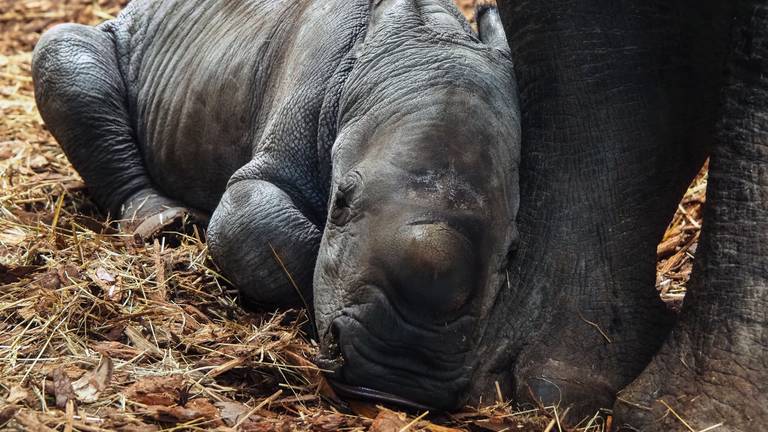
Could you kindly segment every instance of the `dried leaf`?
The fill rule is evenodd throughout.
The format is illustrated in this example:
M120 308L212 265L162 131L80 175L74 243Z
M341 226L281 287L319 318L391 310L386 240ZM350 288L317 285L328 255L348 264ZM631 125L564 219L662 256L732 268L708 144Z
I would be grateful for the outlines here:
M319 379L318 389L318 393L329 400L336 402L340 402L341 400L333 388L325 377L321 375Z
M113 302L118 303L123 300L122 299L122 291L119 287L118 285L111 285L106 292L106 298Z
M379 413L374 420L369 431L374 432L398 432L408 424L407 417L403 414L397 413L387 409L381 409Z
M239 402L231 401L221 401L214 404L220 411L220 415L222 419L227 425L231 427L238 423L242 416L246 415L251 410L246 405Z
M320 369L313 363L306 358L306 356L293 351L292 348L298 350L299 348L291 346L284 353L285 358L287 363L300 368L301 373L311 382L317 382L321 376Z
M115 283L116 281L114 277L106 270L102 267L98 267L95 271L95 274L98 279L103 282L109 284Z
M102 356L99 364L95 370L84 375L72 384L72 388L78 400L85 403L92 403L98 400L99 393L105 389L111 380L113 371L113 364L111 358L107 356Z
M9 394L6 398L6 403L13 404L20 401L26 399L29 395L28 391L20 385L16 385L11 388Z
M254 414L238 426L237 430L241 432L285 432L297 430L294 424L293 428L290 421L263 418ZM314 427L312 430L316 430Z
M58 367L53 372L53 389L57 408L64 409L68 400L74 400L76 396L73 390L72 384L69 378L62 368Z
M127 325L123 322L118 322L113 325L108 331L103 334L103 336L107 341L111 341L116 342L123 340L124 331Z
M50 271L43 275L36 281L39 286L46 290L50 291L54 291L61 288L61 280L57 272L53 271Z
M475 426L477 426L487 431L496 432L501 432L510 430L512 427L512 425L508 423L503 419L492 417L494 418L484 419L473 422Z
M16 312L24 321L28 321L32 319L37 316L37 312L35 306L36 305L29 305L24 307L17 310Z
M115 302L120 302L122 299L122 291L117 284L115 277L102 267L95 268L97 269L89 274L91 280L104 292L106 299Z
M105 421L100 426L99 431L139 432L153 432L160 429L157 425L145 423L139 417L135 417L116 407L108 406L99 408L99 417Z
M144 337L138 328L129 325L125 328L124 332L135 348L157 358L163 358L163 352L159 348Z

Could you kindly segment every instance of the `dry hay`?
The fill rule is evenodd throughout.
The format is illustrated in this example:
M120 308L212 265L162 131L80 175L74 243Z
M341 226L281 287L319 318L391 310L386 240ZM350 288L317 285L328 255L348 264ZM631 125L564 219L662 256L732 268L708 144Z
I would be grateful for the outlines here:
M107 224L86 195L83 184L41 122L34 105L30 75L31 48L45 27L62 21L97 22L117 12L118 1L0 1L0 146L0 428L11 430L120 431L171 430L368 430L379 431L420 430L443 432L460 430L517 431L563 430L606 431L610 417L596 416L571 429L560 424L557 407L533 407L528 411L505 404L434 417L416 413L407 414L368 404L338 401L311 360L318 348L308 337L305 311L246 312L239 306L235 293L210 261L198 231L181 238L181 244L171 248L160 242L144 244L117 232ZM701 175L690 189L659 250L659 288L663 296L676 300L683 294L698 234L706 178Z
M656 286L662 298L671 309L680 310L685 294L685 288L692 272L694 256L700 235L703 209L706 198L708 163L706 163L688 189L677 210L662 240L657 249L657 273Z

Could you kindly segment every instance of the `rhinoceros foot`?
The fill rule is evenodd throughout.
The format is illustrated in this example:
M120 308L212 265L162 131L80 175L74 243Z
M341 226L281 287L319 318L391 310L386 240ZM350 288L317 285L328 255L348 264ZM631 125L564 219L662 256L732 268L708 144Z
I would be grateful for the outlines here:
M143 190L129 198L124 205L120 220L120 231L133 234L143 240L149 240L164 235L187 232L188 228L194 225L207 225L208 218L205 214L182 205L178 202L165 197L153 190Z
M739 335L727 335L725 331L716 337L694 339L678 330L671 337L651 364L632 384L619 393L614 408L616 431L700 431L709 430L739 432L763 430L768 421L768 399L765 388L768 377L760 352L764 348L739 343Z

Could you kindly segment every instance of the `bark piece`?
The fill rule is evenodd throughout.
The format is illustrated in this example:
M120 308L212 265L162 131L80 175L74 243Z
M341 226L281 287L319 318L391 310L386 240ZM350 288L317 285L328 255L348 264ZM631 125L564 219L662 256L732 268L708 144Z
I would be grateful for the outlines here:
M118 342L110 341L104 341L90 344L91 349L103 355L123 360L129 360L141 354L141 351Z
M149 417L162 422L181 423L199 419L204 419L209 420L205 427L213 428L224 424L221 420L219 411L208 399L202 398L198 398L190 401L184 406L177 405L171 406L153 406L147 407L147 413Z
M126 397L132 401L145 405L162 406L170 406L175 404L184 386L184 378L180 375L175 375L164 377L149 377L141 379L128 388L125 393Z

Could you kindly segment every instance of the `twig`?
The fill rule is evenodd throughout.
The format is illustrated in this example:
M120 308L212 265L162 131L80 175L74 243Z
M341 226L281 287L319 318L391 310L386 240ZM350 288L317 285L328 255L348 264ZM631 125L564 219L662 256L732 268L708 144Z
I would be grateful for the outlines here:
M273 401L281 395L282 395L283 391L281 389L276 392L261 402L257 405L246 415L240 419L238 421L233 427L235 431L249 418L256 412L268 404Z
M691 432L696 432L696 430L691 427L681 416L677 414L673 408L663 400L659 398L658 402L665 406L670 413L675 417Z
M414 419L409 423L400 429L399 432L405 432L407 431L413 426L429 414L429 411L426 411Z
M557 423L556 419L552 419L544 430L544 432L551 432L554 427Z
M713 425L699 431L700 432L708 432L715 429L720 427L724 425L724 422L720 422L720 423Z
M584 317L580 311L578 311L578 314L581 320L590 325L596 328L600 334L604 337L606 341L611 345L612 341L609 337L601 328L597 323L588 320Z

